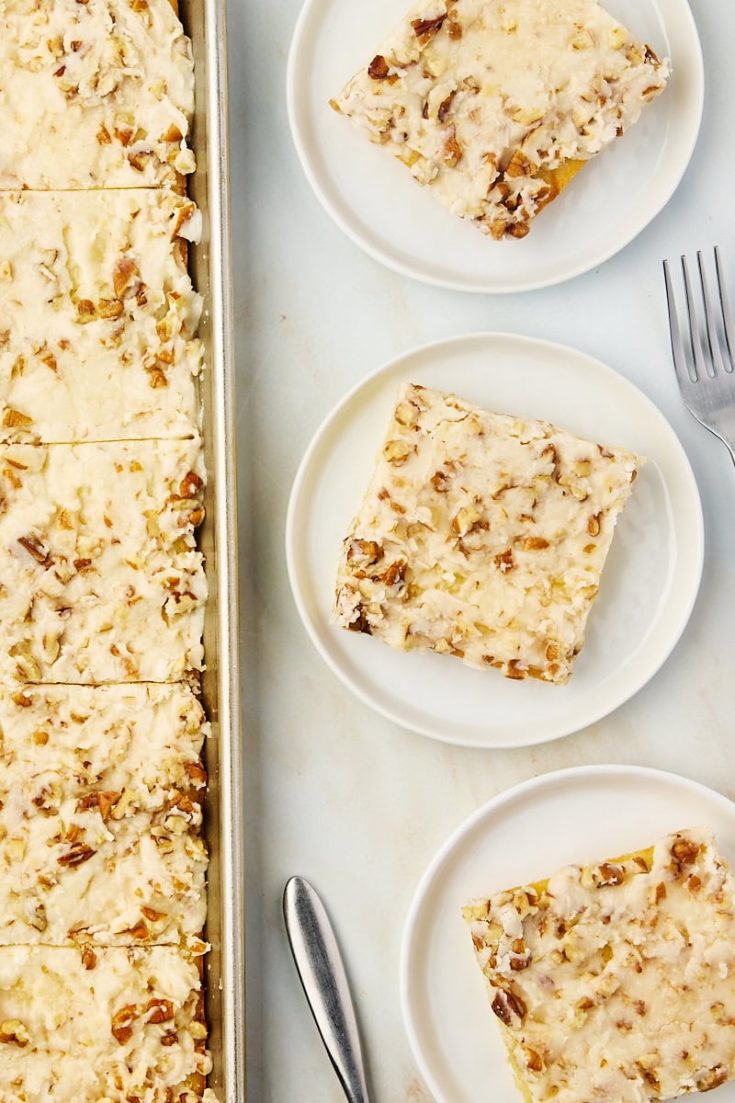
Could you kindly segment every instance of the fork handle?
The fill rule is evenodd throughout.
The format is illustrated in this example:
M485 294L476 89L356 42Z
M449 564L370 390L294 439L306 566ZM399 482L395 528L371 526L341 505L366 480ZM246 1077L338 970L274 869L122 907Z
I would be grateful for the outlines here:
M712 426L707 426L714 435L724 443L730 454L735 465L735 413L733 413L717 419Z

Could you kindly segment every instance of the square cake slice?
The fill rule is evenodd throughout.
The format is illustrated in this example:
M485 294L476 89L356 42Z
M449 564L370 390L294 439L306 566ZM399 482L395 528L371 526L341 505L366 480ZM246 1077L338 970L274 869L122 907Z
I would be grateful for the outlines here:
M377 636L399 650L426 649L459 657L474 667L495 667L514 680L531 676L550 683L566 683L583 642L586 622L596 595L617 520L625 505L642 460L633 454L580 439L545 422L485 412L454 396L410 384L404 391L393 413L387 437L361 507L344 542L337 578L336 619L345 628Z
M207 1051L201 987L201 958L179 948L124 949L24 947L0 947L0 1099L5 1103L119 1103L136 1100L143 1103L216 1103L214 1094L203 1086L212 1063Z
M495 239L527 236L531 220L554 198L583 165L636 122L644 106L665 88L669 67L594 0L425 0L415 5L399 27L331 105L356 121L371 140L389 150L456 215L470 220Z
M78 189L178 185L196 166L187 142L194 105L194 71L190 44L170 0L0 0L0 189Z
M155 189L85 193L0 193L0 439L50 443L154 437L161 438L192 436L200 425L200 404L197 380L202 364L202 348L195 335L201 310L201 297L194 292L186 265L188 242L198 239L201 218L193 203L172 193Z
M206 587L202 556L195 545L195 528L203 520L202 491L205 479L200 441L185 440L39 446L20 444L0 446L0 623L4 626L0 643L0 681L90 683L125 681L174 681L202 668L202 635Z
M105 945L178 944L181 935L198 936L204 928L206 913L204 886L207 857L200 831L205 775L199 756L208 727L198 700L185 685L125 685L99 687L41 686L0 692L0 945L91 943Z
M644 851L592 865L568 867L547 880L498 893L463 909L480 966L489 986L492 1009L499 1021L517 1081L527 1103L589 1103L590 1099L626 1103L674 1099L694 1091L707 1091L735 1077L735 882L709 831L689 828L666 837Z

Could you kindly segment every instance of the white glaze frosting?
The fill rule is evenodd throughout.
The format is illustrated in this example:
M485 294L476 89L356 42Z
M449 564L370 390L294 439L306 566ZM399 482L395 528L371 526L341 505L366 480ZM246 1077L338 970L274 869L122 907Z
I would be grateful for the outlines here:
M735 1076L735 887L729 867L709 831L697 827L668 836L647 851L587 867L570 866L543 882L499 893L464 909L479 963L488 982L493 1009L499 1020L526 1099L533 1103L554 1099L559 1103L645 1103L709 1089Z
M407 17L379 48L369 66L354 77L332 105L356 121L372 141L384 146L408 166L413 176L459 216L473 220L480 229L497 237L526 235L530 221L559 191L565 180L555 174L570 162L588 161L637 121L644 106L664 89L669 67L593 0L426 0L413 6Z
M3 627L0 655L0 681L53 682L174 681L202 667L202 634L206 586L201 553L196 549L194 529L203 518L201 502L204 472L200 441L182 440L39 446L17 444L0 446L0 621Z
M194 103L194 79L191 46L169 1L163 0L0 0L0 188L86 189L176 184L182 174L193 172L196 163L187 142Z
M197 959L190 952L172 947L157 947L145 950L99 949L85 952L74 948L0 947L0 1097L4 1103L120 1103L134 1098L143 1103L198 1103L211 1062L205 1048L199 993L201 985Z
M197 936L204 927L206 908L204 889L206 850L199 835L205 774L199 757L208 727L198 700L186 685L126 685L100 687L47 686L0 692L0 944L61 945L76 941L126 945L178 942L181 935Z
M186 245L199 237L200 216L193 203L164 189L118 191L0 194L0 439L54 442L194 435L201 422L197 379L202 365L202 347L195 335L201 311L201 297L194 292L186 266Z
M511 678L537 677L550 682L566 682L584 639L584 632L619 515L627 500L642 459L624 451L583 440L544 422L485 412L456 397L410 385L400 398L365 498L346 538L338 570L336 616L341 626L375 635L399 650L428 649L456 656L475 667L495 667Z

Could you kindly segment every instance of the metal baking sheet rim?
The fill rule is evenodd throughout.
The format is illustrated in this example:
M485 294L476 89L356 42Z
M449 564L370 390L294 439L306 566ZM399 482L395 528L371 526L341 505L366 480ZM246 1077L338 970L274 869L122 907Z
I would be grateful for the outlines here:
M236 456L230 259L226 23L225 0L180 0L181 18L193 44L197 90L193 142L198 167L188 191L203 212L203 242L191 252L193 282L205 298L201 334L206 354L206 373L203 379L204 445L209 478L206 497L207 517L202 532L210 592L205 631L206 670L203 679L203 698L214 732L205 758L210 780L204 828L211 855L208 891L209 915L206 935L213 949L205 960L205 995L214 1068L209 1084L223 1103L242 1103L245 1099L245 1042L242 757L239 724L239 703Z

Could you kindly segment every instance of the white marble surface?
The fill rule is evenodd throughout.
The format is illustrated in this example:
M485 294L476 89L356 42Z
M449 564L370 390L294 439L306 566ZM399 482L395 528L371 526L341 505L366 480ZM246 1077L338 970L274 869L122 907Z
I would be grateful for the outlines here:
M284 882L295 871L310 877L328 901L358 998L376 1103L422 1103L430 1098L420 1083L403 1034L397 991L398 952L404 915L420 873L448 832L489 796L525 778L564 766L611 761L651 765L687 774L735 796L735 472L723 448L691 419L680 404L670 364L659 258L720 243L735 289L735 237L731 209L735 155L732 120L734 9L728 0L693 0L709 74L704 124L694 161L670 206L632 245L600 269L558 288L506 298L471 297L425 287L385 271L342 236L313 198L292 149L286 118L284 88L286 55L300 0L229 0L240 449L247 822L249 1099L256 1103L337 1103L342 1097L303 1001L283 935L280 900ZM352 699L321 662L306 638L290 596L283 554L283 525L291 480L312 432L336 400L369 370L418 342L482 328L511 330L576 345L628 375L661 407L681 436L698 477L705 509L707 556L701 596L683 640L658 676L630 703L588 731L536 750L482 752L448 748L395 728Z

